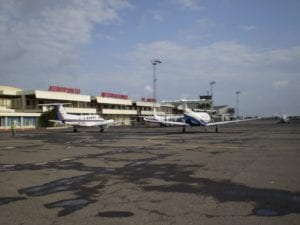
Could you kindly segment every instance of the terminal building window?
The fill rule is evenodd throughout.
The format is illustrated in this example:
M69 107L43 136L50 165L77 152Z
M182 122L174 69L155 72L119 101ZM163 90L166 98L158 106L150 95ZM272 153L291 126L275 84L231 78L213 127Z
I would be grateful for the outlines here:
M10 127L12 124L13 121L17 127L20 126L21 126L21 117L9 117L7 118L7 122L8 124L6 125Z
M34 117L24 117L23 122L23 126L28 127L35 127L36 125L36 118Z
M1 98L0 101L0 106L8 108L11 108L12 102L12 100L10 99Z
M0 127L5 127L5 117L0 117Z

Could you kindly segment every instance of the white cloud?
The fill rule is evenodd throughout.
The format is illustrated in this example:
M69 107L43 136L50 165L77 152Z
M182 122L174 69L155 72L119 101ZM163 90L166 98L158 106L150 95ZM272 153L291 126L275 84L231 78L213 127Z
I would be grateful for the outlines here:
M177 0L177 3L180 5L184 8L192 10L202 10L206 8L201 4L203 2L200 0Z
M194 22L194 23L179 30L179 35L186 39L187 40L200 40L209 38L213 34L211 34L216 27L216 23L212 20L207 18L203 18Z
M35 80L32 76L45 76L45 80L48 74L54 71L66 70L76 68L82 63L78 53L81 46L90 42L93 27L95 24L114 23L121 21L117 11L130 6L126 1L120 0L70 0L52 1L42 0L38 1L28 0L2 0L0 6L0 77L9 80L15 74L22 73L26 80L26 75L31 77L31 80Z
M272 86L276 89L282 89L288 87L290 83L288 80L279 80L281 81L276 81L272 82Z
M164 18L161 12L157 11L152 11L152 13L153 19L159 22L161 22L165 19Z
M297 88L300 84L300 79L299 75L300 67L300 46L270 50L264 50L252 48L246 45L234 42L217 42L205 46L189 47L168 41L162 41L145 44L138 44L133 52L127 56L134 64L137 71L145 76L135 78L137 82L142 83L145 77L151 81L151 73L152 69L149 61L154 58L159 58L162 62L157 68L158 88L158 97L161 99L174 99L187 95L191 97L195 97L206 92L209 88L209 81L214 80L218 83L215 88L216 104L231 104L233 107L235 103L235 91L240 90L243 94L243 109L249 112L259 112L262 108L254 103L259 96L269 96L267 102L263 106L263 111L268 112L268 104L275 104L271 101L280 101L284 102L287 96L296 96L300 97ZM284 88L290 86L291 82L293 84L286 94L283 96L274 97L274 89ZM289 101L293 101L292 97ZM300 108L294 110L300 110Z
M272 76L281 71L276 71L279 64L281 65L281 70L288 70L289 64L300 62L300 47L297 46L285 49L269 50L262 51L253 49L245 45L234 42L217 42L206 46L202 46L191 48L168 41L162 41L146 44L138 44L136 50L128 56L135 62L145 63L146 59L148 61L153 58L158 58L162 60L165 67L177 74L177 71L185 71L187 77L199 76L200 73L205 76L209 76L213 74L219 77L227 77L229 78L251 76L252 77L261 76L261 73L268 71L270 76Z
M147 84L144 88L144 90L148 93L152 94L153 93L153 89L152 86L148 85Z

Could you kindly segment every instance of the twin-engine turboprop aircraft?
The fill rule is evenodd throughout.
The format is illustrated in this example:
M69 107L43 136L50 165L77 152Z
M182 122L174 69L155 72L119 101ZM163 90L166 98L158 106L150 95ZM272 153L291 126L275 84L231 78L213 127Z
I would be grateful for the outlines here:
M106 127L107 129L110 125L114 124L114 120L110 119L111 120L106 120L102 118L97 114L89 115L78 115L70 114L66 113L63 106L65 104L59 103L54 103L52 104L41 104L44 106L53 106L57 107L57 112L58 120L49 120L52 122L63 124L67 124L73 126L73 131L76 132L78 127L91 127L96 126L100 127L100 131L103 132Z
M278 120L277 124L285 123L289 124L290 122L290 116L289 116L286 114L283 115L279 117L279 122Z
M165 117L161 116L157 116L155 108L154 111L154 116L152 117L144 117L144 121L153 123L157 123L161 125L168 126L168 125L173 126L179 126L183 128L183 134L186 130L186 127L201 126L207 127L210 126L215 126L215 131L218 132L218 129L219 125L234 123L249 121L258 119L259 118L249 119L237 120L227 121L217 122L213 122L211 117L208 113L204 112L195 112L188 108L186 103L184 101L183 106L184 110L184 114L180 117L176 116L175 117L169 116ZM181 121L173 121L179 119Z

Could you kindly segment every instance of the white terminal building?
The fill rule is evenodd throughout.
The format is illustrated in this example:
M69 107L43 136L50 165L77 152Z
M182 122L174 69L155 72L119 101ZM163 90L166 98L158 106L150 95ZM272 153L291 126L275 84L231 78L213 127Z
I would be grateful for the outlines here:
M80 94L80 89L69 88L57 86L49 86L48 91L40 90L27 91L14 87L0 85L0 129L10 129L12 122L15 122L17 128L25 129L30 128L35 128L39 127L39 117L45 112L50 109L42 104L61 103L69 103L64 108L67 113L80 115L99 114L106 119L113 119L119 123L116 125L134 125L138 123L143 123L142 116L152 116L154 107L156 108L157 114L161 116L175 114L182 114L183 109L181 100L175 101L162 101L162 103L157 102L153 99L149 98L143 98L136 100L129 99L128 95L113 93L103 92L98 96L93 96ZM186 100L188 107L195 111L205 111L211 114L214 120L228 120L232 119L234 113L234 109L227 106L218 106L212 107L212 101L211 96L202 96L198 99L190 100Z
M153 115L153 107L157 107L159 115L173 114L174 105L168 104L161 104L156 102L151 99L132 100L126 95L112 93L102 92L100 96L81 95L79 89L68 88L56 86L50 86L48 91L38 90L28 91L13 87L0 85L0 129L10 129L12 122L16 123L17 128L37 128L39 125L39 118L41 114L50 109L40 104L63 103L69 103L65 107L66 113L77 114L99 114L106 119L113 119L120 122L119 125L131 125L142 121L142 116L148 116Z

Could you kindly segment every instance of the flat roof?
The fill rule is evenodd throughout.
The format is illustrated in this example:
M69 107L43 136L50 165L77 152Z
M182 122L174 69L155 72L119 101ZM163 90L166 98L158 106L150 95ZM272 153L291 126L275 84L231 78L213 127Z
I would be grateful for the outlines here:
M136 105L139 106L150 107L154 107L152 106L156 107L160 107L160 104L157 102L152 102L140 101L136 101Z
M90 102L91 100L91 96L87 95L73 94L61 92L45 91L35 90L33 91L23 91L22 94L27 95L36 95L34 96L38 99L60 100L73 101L86 102Z
M102 97L98 96L100 97L96 97L97 103L107 104L124 105L132 105L133 103L133 101L128 99L122 99L114 98Z
M15 87L10 86L6 86L0 85L0 95L4 95L15 96L19 95L18 92L23 90Z

